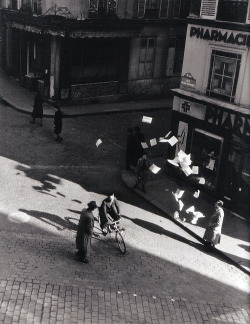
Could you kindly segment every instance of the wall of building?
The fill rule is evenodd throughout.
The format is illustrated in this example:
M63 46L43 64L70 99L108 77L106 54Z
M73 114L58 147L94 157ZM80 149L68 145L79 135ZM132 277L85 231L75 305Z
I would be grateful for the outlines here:
M196 81L196 87L195 91L205 94L209 75L210 59L212 50L214 49L241 54L242 58L236 94L234 103L246 107L250 108L249 95L249 73L246 72L250 70L250 52L244 40L247 42L247 36L250 37L250 33L219 28L202 26L190 24L187 30L187 34L183 66L182 75L190 72ZM209 38L213 32L219 32L223 35L227 34L227 42L210 39ZM203 38L201 38L200 33L197 39L198 34L197 29L204 31ZM237 38L239 43L237 45L235 41L236 37L241 34L242 36ZM207 39L204 39L206 30L207 32ZM217 33L214 33L214 38L216 38ZM197 31L195 35L191 36L195 31ZM231 34L233 35L231 39L229 39ZM194 53L200 53L195 56Z

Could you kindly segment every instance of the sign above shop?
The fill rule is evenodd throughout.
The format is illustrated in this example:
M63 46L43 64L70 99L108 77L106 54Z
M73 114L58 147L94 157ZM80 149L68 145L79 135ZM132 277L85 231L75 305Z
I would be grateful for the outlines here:
M228 112L223 110L212 107L207 107L206 109L205 122L219 127L223 129L227 129L238 136L241 137L249 138L250 136L250 121L248 118L232 112Z
M193 25L190 30L190 37L196 36L194 37L198 38L211 41L222 42L230 44L238 45L239 46L243 45L244 46L250 47L250 36L249 34L237 33L237 34L234 32L222 31L214 29L212 29L214 30L195 27Z
M185 75L181 77L181 86L186 87L184 88L188 88L195 89L196 85L196 81L193 77L191 73L186 73Z

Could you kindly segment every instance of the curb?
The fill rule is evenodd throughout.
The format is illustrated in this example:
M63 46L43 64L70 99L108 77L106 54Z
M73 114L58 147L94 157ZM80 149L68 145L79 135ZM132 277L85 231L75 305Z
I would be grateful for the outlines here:
M129 113L137 111L151 111L160 110L158 111L164 110L168 110L172 109L172 106L169 106L165 107L148 107L139 108L123 109L125 110L119 109L114 109L104 110L93 112L71 113L73 114L65 113L64 114L64 118L74 118L87 116L104 115L116 114L125 113ZM25 114L30 115L31 111L30 112L18 107L6 98L4 96L0 95L0 100L1 100L12 108L17 111ZM54 118L54 114L43 113L43 117L48 118ZM53 105L49 107L53 108ZM63 106L62 109L63 111Z
M148 201L151 205L155 207L160 211L165 214L167 218L185 231L192 236L197 240L203 244L205 243L205 240L195 233L179 222L177 221L172 217L163 209L160 206L145 198L146 197L138 192L139 191L134 190L128 186L127 185L125 181L123 181L129 189L136 193L139 196L143 198ZM240 270L244 272L246 274L250 276L250 271L241 266L235 261L229 257L223 252L219 250L214 247L214 252L218 254L228 261L230 263Z

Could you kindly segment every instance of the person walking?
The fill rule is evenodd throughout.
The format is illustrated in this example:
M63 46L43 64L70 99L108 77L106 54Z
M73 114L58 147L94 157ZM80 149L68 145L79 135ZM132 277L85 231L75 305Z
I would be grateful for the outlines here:
M203 239L206 241L204 247L205 251L207 252L211 252L213 247L217 244L219 244L221 239L221 232L224 216L224 212L222 208L223 204L224 203L220 200L215 203L215 210L210 219L209 223L206 228Z
M142 187L142 190L145 194L145 187L147 180L149 169L150 163L149 159L145 153L138 161L136 168L137 181L134 187L135 189L140 183Z
M63 114L59 106L57 104L55 108L57 109L54 116L54 133L56 134L56 138L55 141L60 142L62 142L63 138L60 136L62 129L63 124L62 120L63 118Z
M93 232L94 224L94 218L93 211L99 206L97 206L95 201L90 201L88 204L88 208L82 210L79 222L76 238L76 249L77 247L76 259L81 262L85 263L89 263L89 262L86 258L87 252L90 245Z
M139 126L135 126L134 129L134 134L137 141L136 142L136 150L135 154L136 164L140 158L144 155L144 150L141 144L141 143L145 142L145 137L143 133L141 131Z
M35 124L35 119L38 118L40 119L40 126L43 126L43 103L44 101L41 94L38 91L34 99L33 110L31 113L32 120L31 123L34 124Z

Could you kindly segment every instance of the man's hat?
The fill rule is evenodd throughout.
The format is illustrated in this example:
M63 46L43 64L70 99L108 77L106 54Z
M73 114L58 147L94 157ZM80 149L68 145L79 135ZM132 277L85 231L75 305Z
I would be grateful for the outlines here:
M93 209L98 208L97 203L96 205L96 201L91 201L87 204L89 208Z

